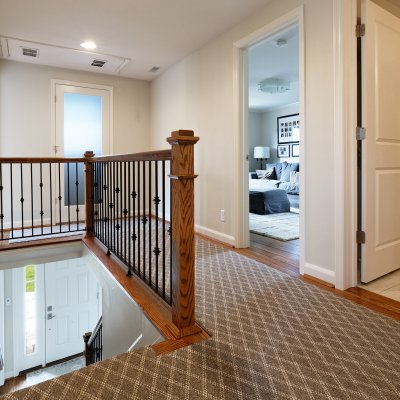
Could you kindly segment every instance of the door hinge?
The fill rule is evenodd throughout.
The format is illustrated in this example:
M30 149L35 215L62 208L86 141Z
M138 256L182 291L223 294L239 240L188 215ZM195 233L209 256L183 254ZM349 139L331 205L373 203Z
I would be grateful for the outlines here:
M356 24L356 30L355 28L356 33L356 37L359 38L365 36L366 30L365 24Z
M366 129L363 127L359 127L359 125L356 129L356 140L365 140L366 136Z
M365 244L366 237L365 232L366 231L357 231L356 234L356 240L357 244Z

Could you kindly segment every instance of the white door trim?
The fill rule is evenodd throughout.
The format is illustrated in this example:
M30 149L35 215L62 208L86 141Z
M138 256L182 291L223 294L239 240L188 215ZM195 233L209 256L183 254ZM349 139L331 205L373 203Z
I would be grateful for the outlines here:
M113 141L114 143L113 134L113 87L109 86L87 83L78 82L55 79L51 79L51 102L50 100L51 108L51 143L50 154L54 157L54 147L56 144L56 100L55 102L56 94L56 85L62 85L71 86L84 88L105 90L109 92L110 99L109 122L109 150L110 154L113 154Z
M356 242L357 218L357 142L355 138L355 134L357 123L357 40L355 36L355 25L357 21L357 0L334 0L333 16L334 38L334 80L333 84L334 90L334 160L335 164L334 185L334 258L335 274L334 283L336 288L343 290L357 285L357 246Z
M248 152L247 139L247 117L248 113L247 96L247 49L252 45L291 25L297 23L299 28L299 89L300 113L302 120L300 131L300 142L302 147L299 161L301 166L300 185L303 188L300 193L300 273L304 272L305 258L305 245L306 241L305 232L305 175L305 137L304 133L306 129L305 108L305 69L304 46L304 6L302 5L238 41L234 45L234 114L235 118L234 125L235 172L237 177L234 188L235 198L235 247L249 247L249 229L248 214L249 210L248 195L248 162L246 158Z

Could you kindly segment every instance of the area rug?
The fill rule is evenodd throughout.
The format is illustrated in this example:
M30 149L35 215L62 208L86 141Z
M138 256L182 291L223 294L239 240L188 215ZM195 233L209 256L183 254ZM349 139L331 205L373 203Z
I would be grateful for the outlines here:
M99 399L166 400L259 400L291 399L318 400L392 400L400 398L400 322L379 314L241 255L213 242L197 239L196 244L196 319L212 335L210 339L159 357L150 347L123 354L63 376L5 396L8 400L64 399L95 400Z
M249 222L250 232L269 237L283 241L287 241L297 239L299 238L299 213L287 212L289 213L283 213L263 215L249 213Z

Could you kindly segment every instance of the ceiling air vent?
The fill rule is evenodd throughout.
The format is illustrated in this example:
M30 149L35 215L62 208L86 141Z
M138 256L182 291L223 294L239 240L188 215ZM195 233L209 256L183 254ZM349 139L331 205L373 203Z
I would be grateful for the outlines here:
M160 68L160 67L155 66L153 67L149 70L149 72L153 72L153 73L158 71Z
M95 59L91 64L91 66L93 66L101 68L105 65L106 61L98 60Z
M37 58L38 56L39 50L37 49L30 48L24 47L22 47L22 53L25 57L26 56Z

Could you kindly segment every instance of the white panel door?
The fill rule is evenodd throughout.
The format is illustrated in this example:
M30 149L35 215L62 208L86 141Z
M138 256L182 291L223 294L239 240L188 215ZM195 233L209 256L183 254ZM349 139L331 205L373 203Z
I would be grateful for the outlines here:
M400 267L400 117L400 19L381 8L369 0L362 0L362 19L366 26L366 33L362 40L362 104L363 124L366 129L366 139L362 143L362 228L366 233L366 243L362 246L361 281L367 283Z
M59 262L46 264L45 269L46 299L46 363L47 363L77 354L83 351L84 347L83 337L84 333L93 330L99 318L98 309L97 280L82 259L72 259Z

